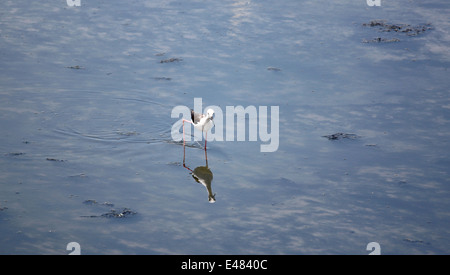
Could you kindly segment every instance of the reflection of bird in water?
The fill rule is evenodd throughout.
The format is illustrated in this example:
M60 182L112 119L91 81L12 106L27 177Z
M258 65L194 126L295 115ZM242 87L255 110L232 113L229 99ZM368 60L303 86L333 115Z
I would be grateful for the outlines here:
M216 201L215 196L217 194L213 194L211 187L211 183L213 178L213 174L210 169L206 166L198 166L200 167L196 167L193 171L191 169L191 174L194 179L201 184L206 187L208 194L208 200L210 203L214 203Z
M206 155L207 131L208 132L214 125L213 118L214 114L214 110L213 109L209 109L208 108L206 116L205 114L200 114L195 112L191 109L191 121L183 119L183 148L185 145L185 130L184 123L187 122L193 124L195 128L203 132L205 132L205 157Z
M184 162L183 163L183 167L184 167L190 171L192 176L196 181L197 182L202 184L207 189L208 195L208 200L210 203L214 203L216 201L215 196L217 194L213 194L211 186L211 183L213 179L213 174L209 168L208 167L207 157L206 160L206 166L199 166L197 167L193 170L186 166ZM205 152L205 157L206 155L206 150Z

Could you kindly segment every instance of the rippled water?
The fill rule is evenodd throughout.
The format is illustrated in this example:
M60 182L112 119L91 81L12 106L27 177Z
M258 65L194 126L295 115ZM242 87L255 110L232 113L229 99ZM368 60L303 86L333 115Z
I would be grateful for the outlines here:
M65 1L53 2L3 1L0 13L0 226L0 254L68 254L66 247L69 242L79 242L82 254L368 254L366 247L369 242L379 242L382 254L448 254L450 245L449 117L450 107L448 68L450 59L448 14L450 6L446 1L381 1L381 7L369 7L364 0L335 2L330 1L91 1L81 1L81 7L68 7ZM187 142L184 168L182 142L172 140L171 128L180 119L171 117L172 108L182 105L193 109L194 98L202 98L203 106L215 105L225 111L226 106L279 106L279 149L271 153L260 153L262 141L208 141L207 168L202 142ZM375 20L388 24L431 27L422 33L412 36L405 32L386 31L369 23Z

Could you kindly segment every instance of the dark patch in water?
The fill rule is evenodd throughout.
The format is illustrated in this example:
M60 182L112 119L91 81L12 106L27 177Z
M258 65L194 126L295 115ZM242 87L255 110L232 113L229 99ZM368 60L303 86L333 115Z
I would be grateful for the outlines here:
M113 203L107 202L99 203L95 200L89 199L90 200L86 200L82 203L88 205L97 205L106 206L113 207L114 205Z
M170 59L161 60L160 63L167 63L180 62L184 59L180 58L168 58Z
M376 38L375 38L371 40L369 40L363 39L362 43L383 43L396 42L400 42L400 39L396 38L390 38L392 39L378 37Z
M123 131L119 131L115 132L119 135L124 136L135 136L139 135L139 133L135 131L129 131L131 132Z
M176 162L168 162L167 165L176 166L182 166L182 163L178 161L174 161Z
M112 218L123 218L137 214L136 212L131 210L127 208L123 208L121 211L117 211L113 209L108 212L101 215L101 217Z
M417 244L430 245L430 243L429 242L425 242L421 240L415 240L407 238L403 239L403 241L413 244Z
M84 67L77 65L73 66L67 66L66 68L78 70L80 69L84 69Z
M134 215L138 213L128 208L123 208L119 210L113 209L111 209L107 212L100 215L86 215L80 217L95 218L125 218ZM100 206L113 207L114 205L113 203L107 202L99 203L95 200L91 199L83 201L83 204L88 205L95 206Z
M157 80L163 80L170 81L173 79L169 77L155 77L152 79Z
M53 158L46 158L47 161L60 162L65 162L65 160Z
M281 71L281 69L276 67L268 67L267 70L272 71Z
M378 27L380 32L392 32L403 33L409 36L415 36L425 32L426 31L432 29L431 24L432 23L430 23L414 26L407 24L389 24L384 20L374 20L369 23L364 23L363 26L376 27Z
M396 33L401 35L405 35L410 37L412 36L416 36L425 32L432 29L431 23L429 23L413 26L409 24L390 24L385 21L387 20L372 20L371 22L362 24L365 27L377 28L379 32L390 33ZM381 43L400 42L400 39L395 37L393 38L379 37L371 39L363 39L362 43Z
M22 152L11 152L4 155L9 156L14 156L12 157L17 156L21 156L26 154Z
M118 218L125 218L136 214L138 213L127 208L123 208L122 210L118 211L114 209L112 209L108 212L100 215L94 215L82 216L80 217L95 218Z
M360 138L360 137L354 134L338 133L334 133L336 134L321 136L327 138L330 140L348 139L355 139Z

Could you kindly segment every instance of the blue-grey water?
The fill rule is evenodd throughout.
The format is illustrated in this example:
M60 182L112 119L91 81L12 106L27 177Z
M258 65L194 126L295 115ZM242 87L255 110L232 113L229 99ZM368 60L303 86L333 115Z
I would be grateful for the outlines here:
M366 0L337 1L297 0L273 1L230 0L224 1L81 1L81 6L69 7L65 1L3 1L0 13L0 254L68 254L67 243L78 242L82 254L370 254L366 247L369 242L379 242L382 254L450 254L450 75L448 69L450 61L450 4L447 0L419 1L381 1L381 6L368 6ZM195 98L201 98L204 106L215 105L225 110L227 106L279 106L279 148L274 152L260 152L260 141L210 141L207 146L210 187L216 202L208 203L208 189L183 166L183 143L172 140L171 127L180 119L170 117L175 106L193 107ZM191 170L206 165L202 142L187 142L186 165ZM336 141L323 136L344 133Z

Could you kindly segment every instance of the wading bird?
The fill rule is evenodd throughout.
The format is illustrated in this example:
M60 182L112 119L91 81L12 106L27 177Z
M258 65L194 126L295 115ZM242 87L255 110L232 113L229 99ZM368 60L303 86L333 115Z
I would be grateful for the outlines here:
M184 119L183 120L183 147L185 147L185 128L184 124L185 122L193 124L194 128L195 128L205 133L205 147L204 145L206 161L207 161L206 147L207 141L207 133L214 125L213 118L214 114L214 110L212 109L208 109L206 114L202 114L194 112L191 108L191 121ZM185 158L183 156L183 164Z

